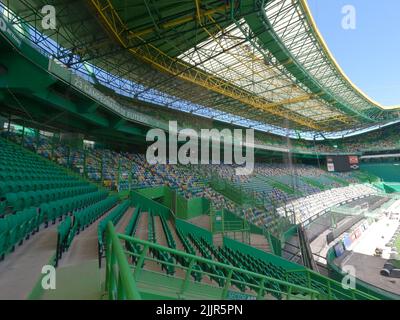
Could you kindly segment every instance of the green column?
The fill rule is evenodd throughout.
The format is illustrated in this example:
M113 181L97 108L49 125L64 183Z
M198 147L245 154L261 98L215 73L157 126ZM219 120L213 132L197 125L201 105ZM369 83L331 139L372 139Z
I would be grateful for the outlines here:
M24 145L23 141L24 142L25 128L25 126L23 126L22 132L21 143L20 143L22 147Z
M67 158L68 159L67 162L67 167L71 169L71 158L70 160L71 154L71 150L70 146L67 146L68 153Z
M117 173L116 186L118 192L119 190L119 183L121 175L121 159L119 155L118 157L118 166Z
M35 130L36 142L36 146L35 151L37 152L39 148L40 140L40 130L38 129Z
M133 162L132 160L129 173L128 178L129 187L129 191L131 191L131 187L133 176Z
M87 160L86 162L87 158L87 151L88 150L84 149L83 167L83 176L86 177L87 177L87 168L86 170Z
M101 183L103 186L103 169L104 163L103 165L104 160L103 158L103 154L102 152L100 162L101 178Z
M54 149L55 141L55 135L54 135L51 140L51 144L50 149L51 147L50 153L51 155L50 156L52 161L54 161L54 151L55 147Z
M8 141L9 138L9 136L11 129L11 115L9 115L8 122L7 133L8 133L6 137Z

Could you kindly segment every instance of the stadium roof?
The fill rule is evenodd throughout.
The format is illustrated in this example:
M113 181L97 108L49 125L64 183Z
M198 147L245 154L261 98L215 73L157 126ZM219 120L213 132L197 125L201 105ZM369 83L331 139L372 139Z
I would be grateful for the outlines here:
M269 128L288 128L303 132L316 133L348 132L374 127L398 120L400 116L400 107L385 107L372 100L352 83L338 65L328 49L315 24L305 0L228 0L224 1L212 0L129 0L74 0L21 0L17 1L5 0L4 4L16 13L14 20L28 22L32 28L26 33L29 38L69 67L90 75L94 81L112 88L118 93L185 111L259 129ZM57 30L43 30L41 24L43 6L48 4L55 5L57 16Z

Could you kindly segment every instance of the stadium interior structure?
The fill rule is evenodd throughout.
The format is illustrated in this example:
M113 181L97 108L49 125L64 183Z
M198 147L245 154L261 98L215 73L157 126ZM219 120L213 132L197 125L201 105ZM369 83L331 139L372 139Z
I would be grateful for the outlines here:
M355 86L336 62L320 34L305 0L183 0L133 1L110 0L1 0L0 6L0 299L46 299L118 300L122 299L331 300L396 300L400 298L400 107L379 105ZM236 175L237 166L229 164L150 164L146 159L146 133L155 127L168 132L170 121L177 121L179 129L254 129L255 170L249 175ZM57 289L43 287L48 264L56 269ZM50 4L56 9L56 28L42 23L48 11L41 9ZM349 274L348 264L355 267L355 287L347 287L341 282Z

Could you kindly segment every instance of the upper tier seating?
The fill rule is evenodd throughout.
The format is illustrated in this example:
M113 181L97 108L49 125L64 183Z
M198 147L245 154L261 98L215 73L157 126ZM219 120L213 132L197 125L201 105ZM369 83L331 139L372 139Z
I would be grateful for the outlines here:
M333 206L343 203L349 200L355 199L369 195L376 194L377 190L373 187L368 185L357 184L359 185L352 185L345 187L337 188L328 190L291 201L286 206L278 208L278 213L283 216L287 214L295 214L297 223L301 223Z

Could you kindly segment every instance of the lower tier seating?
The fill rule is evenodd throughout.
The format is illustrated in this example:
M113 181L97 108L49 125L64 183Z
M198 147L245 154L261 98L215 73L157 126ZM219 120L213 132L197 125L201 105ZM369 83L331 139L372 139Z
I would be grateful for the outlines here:
M110 221L115 225L117 224L128 209L130 204L130 200L126 200L112 210L106 217L101 220L98 226L98 247L99 257L101 257L104 250L104 238L105 232L107 225Z
M107 197L108 191L99 191L96 186L70 173L63 168L20 146L0 138L0 258L4 259L5 255L13 251L17 245L21 244L32 235L40 230L42 223L46 227L51 223L55 224L58 219L67 218L58 226L59 242L57 247L61 252L67 248L72 240L74 233L79 231L79 224L71 230L75 223L76 218L72 221L70 215L80 216L84 212L92 210Z
M59 260L62 256L63 252L67 251L75 235L90 225L102 216L118 203L118 198L115 196L110 196L84 208L73 213L73 220L68 216L58 227L57 253L56 256L57 257L56 264L57 265ZM114 213L112 217L115 217L126 211L127 205L117 207L118 210Z

